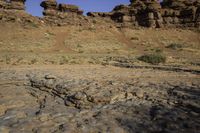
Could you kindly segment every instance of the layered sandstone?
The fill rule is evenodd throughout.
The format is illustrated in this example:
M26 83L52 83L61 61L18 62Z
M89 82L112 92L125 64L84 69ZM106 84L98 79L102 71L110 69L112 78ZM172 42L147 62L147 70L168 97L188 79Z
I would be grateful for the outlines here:
M16 22L21 24L25 26L33 26L35 27L42 24L42 23L41 19L38 19L38 17L35 17L25 12L25 4L26 0L9 0L11 1L4 0L0 0L0 21L7 22L13 22L17 23Z
M25 10L25 1L27 0L12 0L8 1L4 0L0 0L0 8L3 9L18 10Z
M199 27L200 1L198 0L189 1L185 0L164 0L161 4L156 0L130 0L131 4L129 5L119 5L114 8L112 12L107 13L103 13L93 12L88 13L88 16L97 17L106 17L123 26L130 27L138 26L147 27L157 28L166 27Z
M161 3L162 7L162 15L164 22L165 25L168 26L182 26L191 27L198 26L197 24L199 23L198 20L199 13L197 9L199 8L200 2L199 0L192 1L180 0L165 0Z
M93 19L95 23L97 22L106 22L102 25L105 26L110 24L113 25L113 24L119 27L148 27L152 28L173 27L200 27L200 0L190 0L192 1L184 0L165 0L161 3L158 2L158 0L130 0L130 5L119 5L114 8L111 12L91 12L87 13L87 17L83 16L83 12L78 6L74 5L59 3L55 0L46 0L42 1L41 5L44 9L43 13L44 17L39 19L30 15L25 12L25 4L26 0L9 0L11 1L4 0L0 0L0 19L2 20L4 19L9 21L12 20L25 19L25 21L31 21L35 19L37 21L44 21L44 24L63 25L83 25L86 23L93 25ZM98 18L97 21L95 19Z
M52 24L56 24L60 25L67 24L72 24L77 22L77 19L79 19L81 15L82 17L83 11L79 9L79 7L75 5L63 4L64 3L59 4L55 1L57 0L46 0L42 2L41 5L44 9L43 13L45 21L46 21Z

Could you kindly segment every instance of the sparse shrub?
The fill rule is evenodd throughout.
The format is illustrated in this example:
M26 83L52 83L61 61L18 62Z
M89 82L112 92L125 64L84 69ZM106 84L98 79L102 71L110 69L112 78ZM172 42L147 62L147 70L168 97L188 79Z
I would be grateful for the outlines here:
M131 40L139 40L139 38L137 37L131 37Z
M67 56L62 56L59 64L61 65L69 63L70 58Z
M68 63L73 64L80 64L80 60L72 60Z
M77 48L82 48L83 47L80 43L79 45L78 43Z
M31 64L33 64L37 63L37 59L32 59L31 62Z
M183 48L183 45L178 43L173 43L169 45L165 48L169 48L175 50Z
M47 34L52 36L56 36L55 35L53 32L47 31Z
M98 22L95 20L91 21L95 24Z
M11 60L12 59L8 56L6 56L5 59L6 64L10 64Z
M96 29L93 25L92 27L89 27L88 30L91 31L96 31Z
M162 53L163 51L163 50L158 48L154 50L156 51L154 52L158 53Z
M20 63L23 59L22 57L20 58L16 61L16 63Z
M35 27L33 28L38 28L40 27L36 24L32 22L30 22L30 26Z
M83 50L79 50L78 53L84 53L84 51Z
M155 54L150 54L144 55L139 57L138 60L148 63L155 65L159 64L160 63L165 63L166 61L166 57L164 55L157 53L153 53Z

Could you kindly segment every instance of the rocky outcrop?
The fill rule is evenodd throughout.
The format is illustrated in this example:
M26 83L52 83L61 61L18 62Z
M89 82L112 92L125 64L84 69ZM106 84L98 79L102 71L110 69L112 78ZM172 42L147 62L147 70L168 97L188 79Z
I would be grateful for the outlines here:
M7 22L11 22L18 23L24 26L27 26L36 27L43 24L42 20L37 17L35 17L25 12L25 4L26 0L9 0L11 1L5 0L0 0L0 21Z
M55 25L83 25L87 24L91 26L91 25L96 24L101 25L105 27L109 25L114 25L118 27L129 27L127 28L136 27L148 27L152 28L173 27L200 27L200 0L190 0L192 1L184 0L163 0L163 2L159 3L158 0L130 0L130 5L119 5L114 8L111 12L91 12L87 13L87 17L83 16L83 12L78 6L74 5L59 3L55 0L46 0L42 1L41 5L44 9L43 13L44 17L39 19L30 15L25 12L25 4L26 0L9 0L11 1L4 0L0 0L0 20L9 20L7 21L14 20L25 19L25 21L31 21L33 20L38 22L42 20L42 23L46 24Z
M69 24L73 24L77 22L78 22L79 19L81 19L83 12L83 11L79 9L79 7L75 5L63 4L62 3L60 4L57 3L56 0L46 0L42 2L41 5L44 9L43 13L45 21L49 22L49 23L58 25Z
M42 5L40 6L44 8L43 15L46 16L56 16L57 12L57 2L54 0L45 0L47 1L43 1L40 5Z
M166 26L179 27L183 26L188 27L194 27L194 26L198 27L198 19L197 19L199 15L198 16L199 12L196 10L199 8L200 2L199 0L190 1L184 0L165 0L161 3L162 7L162 15L164 22L164 23Z
M84 14L83 13L83 10L80 10L78 6L74 5L64 4L59 4L58 9L59 11L65 13L70 13L68 12L74 13L80 15Z
M153 27L162 27L162 18L160 13L161 7L159 3L155 0L148 1L146 0L130 0L131 4L129 5L119 5L114 8L112 12L108 13L89 13L88 16L92 16L95 17L99 16L102 17L102 14L110 14L106 17L109 17L114 21L121 24L126 27L134 26L138 26Z
M200 1L198 0L189 1L185 0L164 0L161 4L156 0L130 0L131 4L129 5L119 5L114 8L112 12L107 13L103 13L93 12L88 13L88 16L97 17L106 17L111 19L118 24L121 24L122 26L129 27L137 26L148 27L156 28L167 27L199 27ZM105 15L105 14L109 14L110 15Z
M19 10L25 10L25 1L27 0L12 0L8 1L4 0L0 0L0 8L4 9Z
M94 17L98 17L107 18L111 18L112 13L107 12L109 13L105 12L89 12L88 11L87 16Z

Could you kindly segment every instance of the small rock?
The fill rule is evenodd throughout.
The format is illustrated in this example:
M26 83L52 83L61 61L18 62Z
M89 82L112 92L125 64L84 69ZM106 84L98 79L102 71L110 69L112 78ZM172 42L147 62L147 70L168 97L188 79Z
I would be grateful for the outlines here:
M3 116L5 113L7 109L6 106L2 105L0 105L0 116Z
M45 79L56 79L57 77L53 75L45 75Z
M82 92L77 92L74 96L74 98L78 100L85 99L86 99L87 96L85 96L87 95Z
M136 92L136 96L139 98L144 98L144 91L142 91L141 89Z

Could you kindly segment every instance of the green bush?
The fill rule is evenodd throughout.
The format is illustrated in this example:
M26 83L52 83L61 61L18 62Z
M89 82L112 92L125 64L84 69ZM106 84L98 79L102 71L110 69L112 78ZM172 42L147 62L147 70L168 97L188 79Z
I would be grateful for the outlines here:
M183 45L178 43L173 43L169 45L165 48L170 48L174 50L180 49L183 48Z
M156 53L157 54L150 54L144 55L139 57L138 60L148 63L155 65L159 64L160 63L165 63L166 61L166 57L164 55Z

